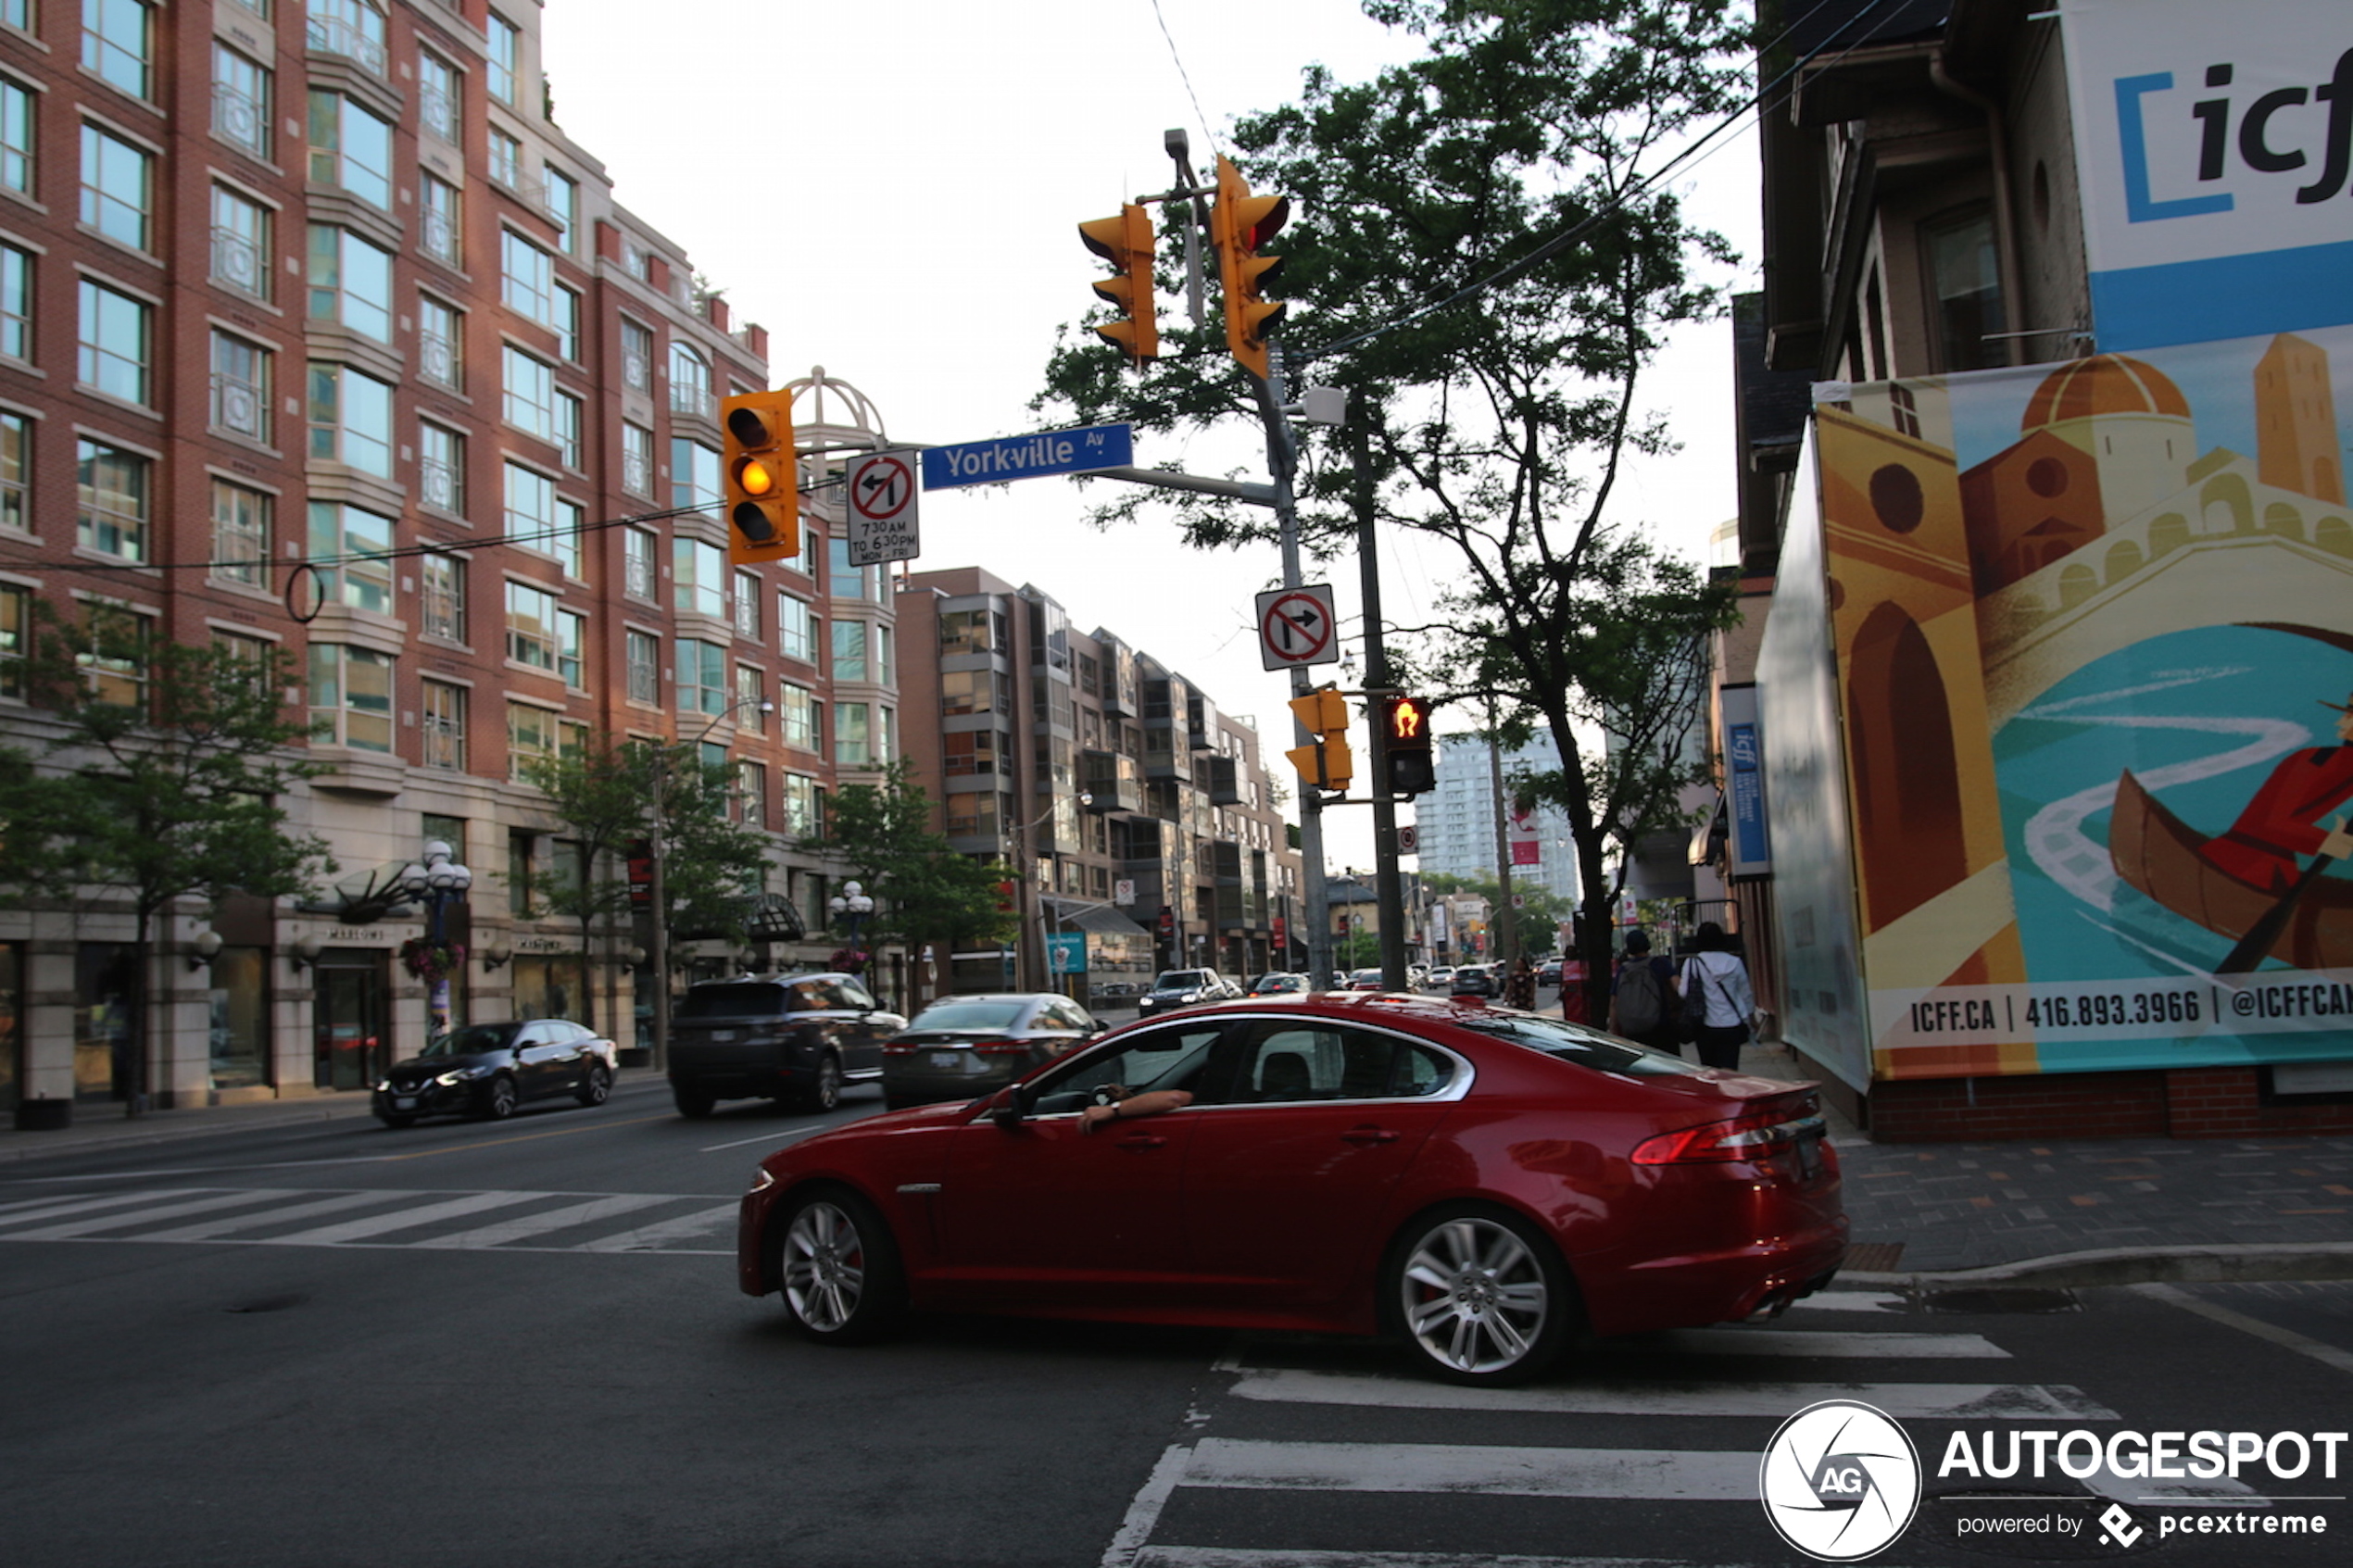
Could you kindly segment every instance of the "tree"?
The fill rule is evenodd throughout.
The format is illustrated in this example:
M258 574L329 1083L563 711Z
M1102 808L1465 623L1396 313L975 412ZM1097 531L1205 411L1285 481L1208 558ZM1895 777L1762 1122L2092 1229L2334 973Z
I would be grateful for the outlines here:
M1721 238L1692 227L1654 172L1674 147L1744 97L1746 27L1737 11L1712 0L1367 0L1367 14L1423 36L1426 54L1365 83L1344 86L1313 68L1299 102L1241 121L1234 136L1255 188L1288 194L1297 219L1283 242L1286 360L1353 387L1351 428L1310 436L1297 483L1304 543L1330 554L1370 519L1453 547L1464 573L1401 660L1406 681L1443 699L1506 704L1505 734L1549 731L1564 764L1521 786L1567 813L1589 908L1608 906L1612 846L1624 847L1679 818L1676 792L1698 771L1679 746L1695 710L1689 683L1659 680L1661 649L1680 657L1734 614L1735 589L1663 555L1617 507L1626 462L1673 451L1671 432L1639 396L1666 330L1716 316L1720 297L1691 268L1731 259ZM1181 351L1132 386L1111 356L1064 334L1038 404L1165 431L1204 428L1254 408L1254 396L1214 348L1214 329L1172 333ZM1177 501L1187 540L1206 547L1266 536L1270 524L1227 501ZM1588 985L1606 987L1608 923L1587 922ZM1141 493L1099 511L1103 521L1134 516L1147 501Z
M1573 915L1574 904L1540 888L1516 884L1512 896L1519 901L1510 907L1514 935L1518 944L1516 951L1532 957L1551 953L1558 946L1558 931ZM1497 879L1424 872L1424 884L1437 894L1467 893L1484 898L1498 916L1505 907L1501 883Z
M578 846L577 882L539 889L551 910L579 920L581 961L587 964L596 920L619 915L629 908L628 883L610 872L611 855L645 836L655 792L651 748L641 743L618 739L607 732L597 732L579 748L525 762L523 779L547 796L547 809ZM584 1025L595 1029L595 986L583 985Z
M877 905L863 929L870 941L895 940L912 950L926 941L954 949L1006 942L1014 933L1014 916L1000 909L1000 884L1013 873L998 862L979 860L955 852L945 837L930 830L932 805L925 792L912 781L911 765L902 759L888 765L879 784L850 784L835 793L824 834L804 841L804 847L826 853L846 863Z
M128 1004L128 1115L143 1114L146 1106L156 922L185 897L201 896L215 905L233 891L269 898L307 894L336 869L321 838L290 833L280 798L297 783L324 771L289 750L309 734L308 723L288 715L282 696L291 677L276 648L251 657L221 646L156 644L145 619L101 607L78 621L66 622L44 601L25 672L27 695L56 726L42 767L21 757L0 771L0 818L7 842L6 873L28 891L65 897L85 889L112 889L128 899L133 919L132 983Z

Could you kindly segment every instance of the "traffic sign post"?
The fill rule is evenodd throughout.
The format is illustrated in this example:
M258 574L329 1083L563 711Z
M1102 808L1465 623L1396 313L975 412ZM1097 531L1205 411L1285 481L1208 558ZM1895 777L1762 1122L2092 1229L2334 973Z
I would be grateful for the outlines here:
M1262 592L1255 597L1264 670L1297 669L1318 663L1337 662L1340 659L1331 589L1328 585L1307 584Z
M862 566L916 558L920 553L918 487L913 453L886 452L854 459L846 468L847 547L850 565Z

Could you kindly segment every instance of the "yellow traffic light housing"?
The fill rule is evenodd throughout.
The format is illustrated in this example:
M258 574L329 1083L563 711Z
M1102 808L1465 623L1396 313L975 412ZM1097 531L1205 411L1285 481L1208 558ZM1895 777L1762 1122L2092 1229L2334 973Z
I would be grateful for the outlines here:
M1215 191L1211 223L1213 244L1218 257L1226 335L1235 360L1264 381L1269 373L1267 335L1285 315L1285 304L1265 299L1265 288L1279 277L1284 258L1256 253L1281 230L1289 216L1287 196L1255 196L1229 158L1220 156L1216 162Z
M800 526L795 441L789 391L773 390L733 395L724 401L720 416L724 436L722 479L724 508L729 527L731 560L739 565L794 560L800 555Z
M1349 716L1346 699L1337 689L1327 687L1290 699L1289 706L1302 725L1318 736L1313 744L1289 749L1285 754L1304 782L1323 789L1345 791L1353 778L1353 757L1347 737Z
M1154 270L1155 234L1149 212L1140 204L1125 204L1118 217L1079 223L1079 234L1089 250L1112 262L1115 276L1094 282L1094 293L1119 307L1123 320L1092 330L1123 350L1132 366L1158 357Z

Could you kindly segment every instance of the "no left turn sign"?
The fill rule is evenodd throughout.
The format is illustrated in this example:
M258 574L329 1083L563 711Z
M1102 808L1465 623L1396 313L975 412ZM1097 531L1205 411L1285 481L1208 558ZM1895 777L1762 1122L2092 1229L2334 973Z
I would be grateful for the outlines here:
M909 454L887 452L857 459L849 464L845 472L848 549L851 565L862 566L916 558L920 554L918 482Z
M1272 671L1339 660L1331 588L1327 585L1303 585L1261 593L1256 602L1264 669Z

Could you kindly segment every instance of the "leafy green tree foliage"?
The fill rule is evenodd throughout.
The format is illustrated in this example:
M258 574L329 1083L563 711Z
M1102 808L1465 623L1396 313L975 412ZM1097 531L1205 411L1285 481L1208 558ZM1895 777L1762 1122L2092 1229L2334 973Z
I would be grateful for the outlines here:
M1619 503L1625 464L1675 450L1665 417L1644 406L1645 374L1669 330L1718 315L1720 296L1693 269L1731 259L1725 242L1690 223L1672 187L1652 178L1666 157L1746 95L1745 13L1718 0L1367 0L1367 14L1422 37L1423 56L1355 85L1312 68L1298 101L1237 125L1238 158L1255 187L1291 197L1280 293L1295 301L1280 344L1294 378L1346 383L1355 395L1348 430L1310 434L1296 483L1305 543L1325 555L1346 548L1365 519L1453 546L1463 571L1399 662L1405 680L1441 699L1498 704L1505 734L1548 731L1564 764L1524 786L1567 814L1590 907L1607 907L1615 847L1674 822L1695 690L1673 667L1733 614L1735 590L1661 554ZM1122 377L1117 357L1067 332L1050 364L1039 408L1171 432L1204 429L1256 409L1254 391L1216 348L1223 330L1171 332L1176 350L1139 383ZM1233 503L1192 497L1174 503L1187 540L1207 547L1267 536L1272 522ZM1607 922L1589 922L1588 984L1605 985ZM1098 512L1106 523L1162 503L1159 492L1139 492Z
M43 602L25 670L27 694L51 734L38 764L20 754L0 771L0 824L6 824L6 875L28 891L63 897L102 889L128 901L133 917L132 993L129 998L131 1115L146 1109L150 1000L157 924L183 897L201 897L214 904L235 891L268 898L306 894L335 869L322 839L289 832L281 796L322 770L291 750L309 731L283 702L291 674L275 648L251 658L220 646L154 643L145 619L104 608L69 623Z
M869 942L896 941L912 949L927 941L952 950L1009 941L1014 933L1014 917L1000 909L999 884L1013 874L998 862L986 862L954 852L947 839L930 829L932 806L926 793L912 781L911 766L902 759L888 766L879 784L850 784L834 794L824 834L803 846L843 861L877 904L863 931Z

